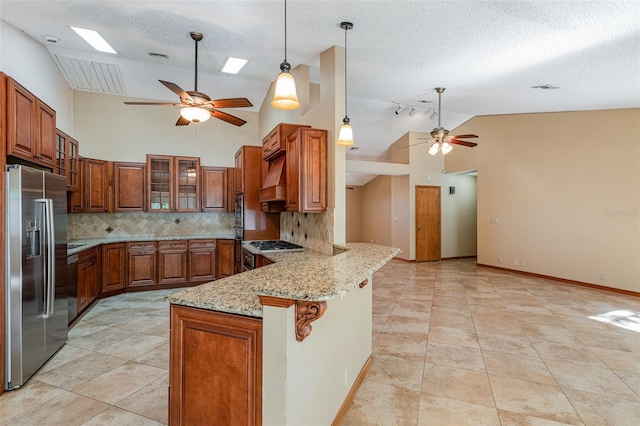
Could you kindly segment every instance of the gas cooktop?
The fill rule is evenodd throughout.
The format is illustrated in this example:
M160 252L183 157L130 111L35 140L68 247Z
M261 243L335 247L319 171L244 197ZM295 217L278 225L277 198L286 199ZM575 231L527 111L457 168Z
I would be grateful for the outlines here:
M301 246L284 241L280 240L265 240L261 241L253 241L248 244L264 252L287 251L302 251L305 249Z

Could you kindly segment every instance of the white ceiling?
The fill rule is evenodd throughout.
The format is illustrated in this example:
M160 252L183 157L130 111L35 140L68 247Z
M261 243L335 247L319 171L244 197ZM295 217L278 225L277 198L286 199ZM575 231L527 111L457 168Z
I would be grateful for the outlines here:
M341 21L352 21L355 28L348 33L348 65L349 113L355 130L365 134L358 143L362 157L380 155L394 140L363 131L377 113L392 114L392 101L422 106L437 106L436 86L448 88L443 97L443 110L451 117L470 117L476 115L640 107L640 1L483 1L289 0L287 4L288 60L293 65L309 64L312 79L317 81L320 53L333 45L344 45L344 31L338 26ZM284 2L280 0L142 1L71 1L49 0L43 1L1 0L0 18L46 45L51 53L111 63L120 66L126 96L173 101L175 96L156 80L170 80L186 90L193 90L194 48L189 31L200 31L205 35L199 46L199 89L214 98L248 97L257 110L284 57ZM70 25L96 30L118 51L118 55L98 54L70 29ZM243 57L251 61L238 76L223 76L219 70L227 56ZM419 127L415 116L398 120L398 137L408 130L429 131L436 125L420 114L422 118ZM545 83L561 87L555 91L530 88ZM60 38L55 46L44 41L43 34ZM150 57L147 52L166 54L169 60ZM443 112L443 126L451 128L461 122L449 123Z

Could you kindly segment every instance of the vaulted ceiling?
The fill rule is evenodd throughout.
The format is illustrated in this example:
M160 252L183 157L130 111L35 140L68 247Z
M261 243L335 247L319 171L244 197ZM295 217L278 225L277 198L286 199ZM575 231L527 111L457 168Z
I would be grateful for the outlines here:
M312 80L319 80L319 53L334 45L344 45L344 32L338 24L346 19L355 25L348 35L349 99L355 99L349 113L354 124L366 122L365 112L354 111L361 104L375 112L393 114L394 102L416 106L422 119L404 117L406 130L429 131L434 127L422 112L438 105L434 86L446 87L442 108L453 116L640 107L640 1L518 1L288 0L287 9L288 60L292 65L309 64ZM30 1L1 0L0 18L44 44L54 56L114 64L118 69L126 96L173 101L173 95L156 80L171 80L187 90L193 89L193 43L188 32L197 30L205 35L199 47L199 89L215 98L246 97L258 108L284 57L284 1L277 0L145 1L66 1L62 0ZM98 31L117 50L117 55L96 52L70 29L71 25ZM250 60L239 75L225 76L219 70L228 55ZM379 140L373 133L360 143L364 152L379 153L394 140ZM546 84L560 87L554 90L531 89ZM45 35L60 39L55 45L44 40ZM167 59L150 56L148 52L166 55Z

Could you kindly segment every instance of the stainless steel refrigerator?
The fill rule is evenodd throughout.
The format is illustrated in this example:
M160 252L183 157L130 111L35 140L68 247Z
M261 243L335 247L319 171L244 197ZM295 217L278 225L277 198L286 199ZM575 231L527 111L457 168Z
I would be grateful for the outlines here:
M66 179L62 176L19 165L8 165L6 171L6 264L5 294L6 298L5 336L6 340L5 373L4 389L9 390L22 386L67 340L68 325L67 276L67 228L66 205Z

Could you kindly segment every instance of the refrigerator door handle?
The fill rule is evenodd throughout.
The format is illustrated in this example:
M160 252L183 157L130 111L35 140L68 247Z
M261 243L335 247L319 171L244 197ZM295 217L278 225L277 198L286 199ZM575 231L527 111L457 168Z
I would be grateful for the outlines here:
M45 285L44 291L45 295L44 311L42 318L48 318L53 315L54 311L55 293L55 237L53 199L38 199L37 202L43 204L44 210L45 236L46 240L45 244L47 257L46 260Z

